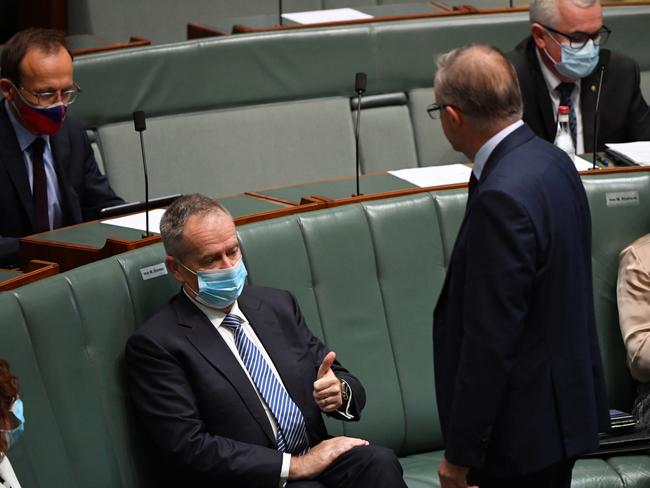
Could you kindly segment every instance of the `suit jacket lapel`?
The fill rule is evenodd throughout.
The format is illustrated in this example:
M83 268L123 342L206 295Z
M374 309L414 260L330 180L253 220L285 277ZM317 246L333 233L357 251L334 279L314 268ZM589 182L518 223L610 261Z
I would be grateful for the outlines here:
M74 191L72 187L69 183L65 166L70 160L70 144L68 139L63 132L63 127L60 131L50 137L50 144L52 151L53 161L58 180L59 188L62 200L61 204L62 212L63 225L71 225L82 221L81 209L78 204L73 209L73 205L80 200L69 193Z
M34 224L34 213L32 195L22 153L14 130L6 111L4 100L0 98L0 164L4 165L15 188L19 197L20 201L28 216L33 230Z
M540 134L541 137L547 140L554 141L556 130L556 121L552 103L545 80L543 76L536 52L536 47L531 37L527 45L526 54L528 61L528 65L531 70L530 74L533 84L533 92L535 95L535 104L543 123L545 134Z
M290 347L287 343L281 325L274 314L259 300L246 294L245 288L238 301L241 310L246 316L257 336L263 345L278 373L286 389L296 404L300 408L301 406L297 396L301 378L297 375L295 365L291 359L291 355L287 353Z
M595 107L598 91L598 87L601 69L600 69L609 57L610 53L606 50L600 51L599 64L590 75L581 81L580 99L580 103L582 118L584 149L585 153L593 151L594 135ZM603 75L603 83L601 89L601 104L602 102L602 92L604 92L607 79L606 71Z
M187 337L190 342L208 362L230 382L248 408L252 416L256 420L271 442L275 444L275 437L267 416L254 388L241 366L219 333L203 313L181 292L177 297L175 303L179 326L188 327Z

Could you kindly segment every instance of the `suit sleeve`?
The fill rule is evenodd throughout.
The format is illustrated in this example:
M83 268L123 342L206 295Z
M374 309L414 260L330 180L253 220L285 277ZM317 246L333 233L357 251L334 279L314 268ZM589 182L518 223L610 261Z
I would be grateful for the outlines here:
M633 74L634 84L632 88L633 92L633 97L631 101L626 119L628 123L629 140L633 141L646 140L650 140L650 109L647 104L640 89L640 71L638 63L634 60L630 60L632 66L630 70Z
M498 191L486 191L479 194L473 204L467 221L465 295L468 305L463 316L463 336L446 441L446 459L457 465L479 467L483 464L493 425L505 394L509 376L514 364L517 346L523 330L535 274L536 237L531 220L524 208L510 197Z
M0 267L13 266L19 264L19 239L15 237L6 237L0 236Z
M361 412L365 405L365 390L359 380L340 364L337 358L332 366L332 370L337 377L346 381L350 387L352 394L352 399L348 410L353 418L348 418L338 412L332 412L327 415L339 420L348 421L356 421L360 419ZM292 304L297 327L306 344L307 344L314 362L314 371L317 372L324 358L331 350L311 332L306 323L297 302L295 298L290 292L286 292Z
M117 196L109 184L107 179L99 170L92 148L83 128L79 134L83 148L83 188L81 198L81 202L82 216L84 221L92 220L99 217L99 211L103 208L118 205L124 203L123 199Z
M144 426L154 441L168 457L184 467L202 475L205 479L217 482L235 478L243 486L276 486L279 480L283 454L274 449L242 442L208 433L205 429L189 379L181 363L153 339L143 334L136 334L129 339L126 350L126 357L130 391L133 401L138 407Z

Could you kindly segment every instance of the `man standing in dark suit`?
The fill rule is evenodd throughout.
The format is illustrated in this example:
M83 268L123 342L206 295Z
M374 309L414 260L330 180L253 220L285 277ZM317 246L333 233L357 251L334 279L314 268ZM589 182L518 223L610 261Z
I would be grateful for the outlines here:
M522 103L515 70L501 52L491 46L475 45L455 50L439 58L435 82L436 103L429 108L430 113L440 112L441 125L452 146L474 162L466 211L450 260L445 282L434 313L434 349L437 401L445 442L445 458L438 468L443 488L475 484L483 488L500 487L569 487L575 457L598 447L598 431L608 428L607 401L594 317L590 253L591 225L588 201L580 178L566 153L537 137L521 119Z
M245 285L246 273L233 221L225 209L212 200L197 194L179 198L167 209L161 221L161 233L167 254L166 266L183 288L178 295L139 329L127 342L126 356L130 390L143 425L166 460L173 466L174 486L247 488L289 486L296 488L343 487L358 488L405 488L400 466L393 452L360 439L328 436L321 413L346 421L358 421L366 399L362 384L336 361L336 355L309 331L294 297L286 291Z
M29 29L14 35L3 47L0 65L0 87L4 100L0 100L0 234L0 266L15 266L18 261L18 238L24 236L97 218L101 208L124 203L110 187L106 179L99 171L88 139L82 126L66 114L67 108L77 97L81 89L73 82L73 63L62 34L56 31L41 29Z
M558 105L570 106L570 123L577 153L593 152L595 108L601 71L603 76L599 112L598 151L604 150L604 143L626 142L650 139L650 110L640 90L640 75L638 63L623 54L599 48L608 40L610 31L603 23L601 6L598 0L532 0L530 6L531 36L523 40L508 56L517 70L524 106L523 119L538 136L553 142L556 136Z

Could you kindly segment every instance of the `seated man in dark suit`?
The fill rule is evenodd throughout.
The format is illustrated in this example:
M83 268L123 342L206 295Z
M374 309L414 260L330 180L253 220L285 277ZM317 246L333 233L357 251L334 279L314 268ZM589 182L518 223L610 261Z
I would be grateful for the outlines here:
M357 421L366 399L362 384L336 361L336 355L309 331L294 297L286 291L245 285L246 272L232 218L225 209L211 199L198 195L182 196L167 209L161 221L161 233L167 254L166 265L183 289L129 339L125 350L131 395L143 425L171 467L170 486L250 488L284 486L305 487L405 488L400 465L393 452L360 439L328 436L321 413L346 421Z
M639 66L635 61L623 54L599 48L607 41L610 31L603 23L601 6L598 0L532 0L530 6L531 36L522 41L508 56L517 70L524 106L524 120L538 136L553 142L556 134L559 103L570 106L570 124L577 153L593 152L595 107L601 73L604 68L599 113L598 150L603 150L605 143L650 140L650 110L641 92Z
M75 100L80 90L73 80L73 63L62 34L55 31L42 29L29 29L14 35L3 47L0 65L0 87L4 100L0 100L0 244L0 266L12 266L18 263L18 238L24 236L97 218L101 208L124 203L110 187L105 177L100 173L84 128L77 122L66 114L67 107Z

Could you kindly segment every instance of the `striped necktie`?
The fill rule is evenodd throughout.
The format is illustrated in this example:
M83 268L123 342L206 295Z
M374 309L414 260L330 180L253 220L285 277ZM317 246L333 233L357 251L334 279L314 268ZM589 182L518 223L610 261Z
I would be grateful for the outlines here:
M560 105L569 106L569 125L574 145L577 149L577 120L575 110L571 96L575 87L575 83L563 82L558 85L556 89L560 97Z
M285 389L274 374L259 350L248 337L241 326L240 318L233 314L228 314L221 324L233 330L237 349L244 364L259 393L267 404L276 421L278 429L277 447L279 451L295 454L304 454L308 449L308 445L305 424L302 414Z

